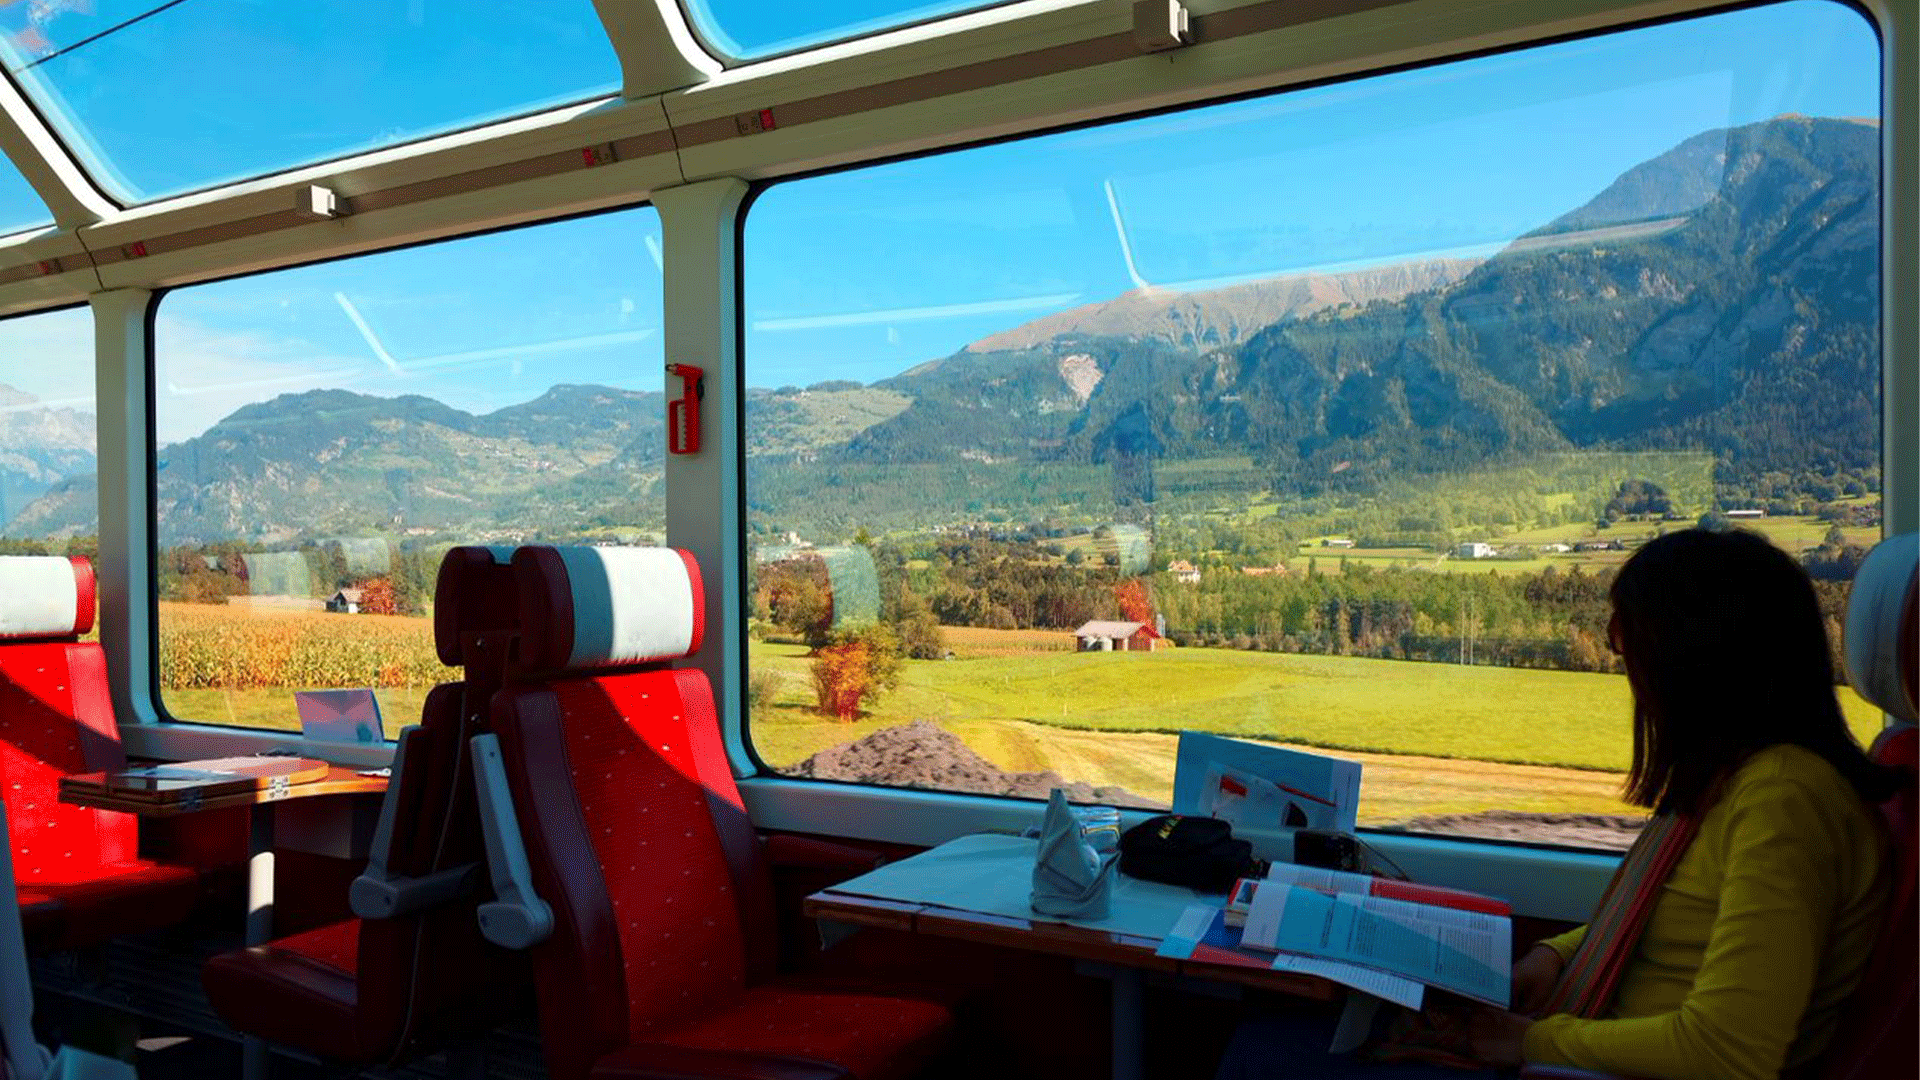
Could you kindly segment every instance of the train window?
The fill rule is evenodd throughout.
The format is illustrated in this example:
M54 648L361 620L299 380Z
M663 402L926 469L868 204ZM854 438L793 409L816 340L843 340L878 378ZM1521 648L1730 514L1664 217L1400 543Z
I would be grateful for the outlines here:
M770 4L757 0L682 0L689 19L704 44L721 57L733 60L751 60L844 40L1007 2L1003 0L939 0L928 2L909 0L854 0L833 4Z
M1079 797L1142 806L1167 801L1177 731L1197 729L1327 750L1366 761L1365 825L1618 847L1637 823L1616 794L1629 757L1628 689L1603 636L1610 573L1645 538L1698 523L1756 528L1804 561L1837 617L1854 563L1880 530L1877 38L1865 21L1840 5L1799 1L797 180L765 188L743 226L749 574L746 709L753 747L770 768L789 775L1028 796L1068 782ZM1845 707L1863 734L1879 717L1847 690Z
M0 157L0 236L51 224L51 216L40 197L12 165Z
M225 0L155 3L150 0L33 1L0 6L0 60L98 181L124 202L143 201L609 93L618 87L620 66L588 0L425 2L421 0L323 0L294 4Z
M439 557L454 543L658 542L664 528L660 238L657 212L644 207L179 289L164 296L156 317L154 392L160 696L178 719L261 727L295 727L294 690L375 687L390 730L417 717L427 688L450 677L434 656L429 610Z
M98 515L92 492L97 450L92 321L85 307L0 320L0 554L74 554L92 556L97 553ZM71 493L82 491L85 499L71 500Z

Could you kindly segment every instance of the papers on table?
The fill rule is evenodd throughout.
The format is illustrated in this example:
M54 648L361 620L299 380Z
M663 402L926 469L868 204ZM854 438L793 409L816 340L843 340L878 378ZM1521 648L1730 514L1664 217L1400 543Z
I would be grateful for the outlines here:
M1504 1008L1509 1005L1511 925L1507 916L1418 903L1355 892L1327 893L1318 889L1269 880L1258 889L1244 929L1243 940L1249 946L1358 965L1415 980Z
M1416 980L1347 962L1255 949L1244 944L1241 930L1225 924L1223 909L1213 904L1197 903L1189 906L1155 952L1169 958L1241 967L1282 971L1319 977L1409 1008L1419 1008L1424 996L1424 985Z
M1356 824L1361 768L1357 762L1191 731L1182 731L1178 745L1173 804L1174 813L1213 816L1231 822L1237 830L1314 829L1352 833Z
M113 773L110 777L115 781L168 781L207 782L225 779L237 775L231 771L190 768L176 765L158 765L130 768Z

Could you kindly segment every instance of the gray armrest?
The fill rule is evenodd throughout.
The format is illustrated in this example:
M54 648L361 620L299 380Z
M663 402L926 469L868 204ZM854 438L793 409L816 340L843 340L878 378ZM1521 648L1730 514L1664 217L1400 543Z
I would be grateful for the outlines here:
M350 906L355 915L363 919L383 919L409 914L471 893L479 886L482 868L479 863L468 863L421 877L389 876L377 878L367 873L355 879L349 890Z
M408 746L419 725L404 728L398 738L390 771L391 781L384 796L370 847L370 857L365 871L350 885L349 898L352 913L363 919L381 919L407 914L454 898L478 886L479 865L469 864L417 878L391 874L388 864L406 769L405 762Z
M545 939L554 927L551 908L535 894L531 871L509 789L498 739L494 734L474 736L471 746L481 820L491 881L497 900L478 906L479 925L486 939L507 948L524 949Z

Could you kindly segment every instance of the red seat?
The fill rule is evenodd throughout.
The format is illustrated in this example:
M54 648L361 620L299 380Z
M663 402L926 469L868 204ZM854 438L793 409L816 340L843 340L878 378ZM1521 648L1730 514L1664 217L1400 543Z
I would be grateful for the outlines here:
M137 820L131 815L61 804L56 796L62 775L121 768L126 764L108 694L104 656L98 644L77 639L93 626L94 580L90 563L81 558L0 556L0 792L4 792L16 880L16 894L29 947L39 950L76 948L178 922L189 914L202 895L197 871L139 858Z
M1920 1075L1920 1033L1915 1020L1920 1011L1920 907L1916 907L1916 882L1920 877L1920 822L1916 818L1916 733L1914 724L1920 715L1920 549L1920 538L1908 533L1882 541L1858 569L1849 603L1845 641L1849 681L1858 693L1902 722L1886 730L1876 742L1873 755L1880 763L1907 767L1909 783L1879 807L1893 845L1894 891L1889 907L1887 927L1822 1066L1821 1080L1880 1080L1888 1077Z
M493 720L535 888L552 910L553 932L533 948L547 1062L556 1080L718 1077L892 1078L910 1075L937 1054L949 1036L952 1014L943 1003L879 989L811 984L775 972L774 918L765 860L725 757L707 679L699 670L661 668L659 662L695 652L702 636L699 572L689 555L669 549L529 548L515 554L524 627L516 676L494 700Z
M400 1061L446 1045L467 1041L530 1005L531 981L525 957L491 944L479 936L474 907L486 898L480 834L467 743L484 717L484 704L500 683L501 662L517 622L507 550L466 547L452 549L443 561L436 586L435 635L441 661L465 667L465 680L434 688L424 706L421 724L406 729L383 815L391 815L382 862L388 884L425 881L444 874L454 895L420 904L398 902L391 917L351 919L212 958L203 968L202 981L217 1012L234 1029L333 1060L360 1065Z

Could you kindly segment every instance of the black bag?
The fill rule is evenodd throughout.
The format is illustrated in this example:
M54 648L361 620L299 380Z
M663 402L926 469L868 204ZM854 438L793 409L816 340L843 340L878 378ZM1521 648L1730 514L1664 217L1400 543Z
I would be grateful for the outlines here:
M1253 873L1256 864L1248 841L1232 838L1230 824L1216 818L1180 815L1155 816L1126 831L1121 838L1119 869L1131 877L1184 886L1208 893L1225 893L1237 878Z

